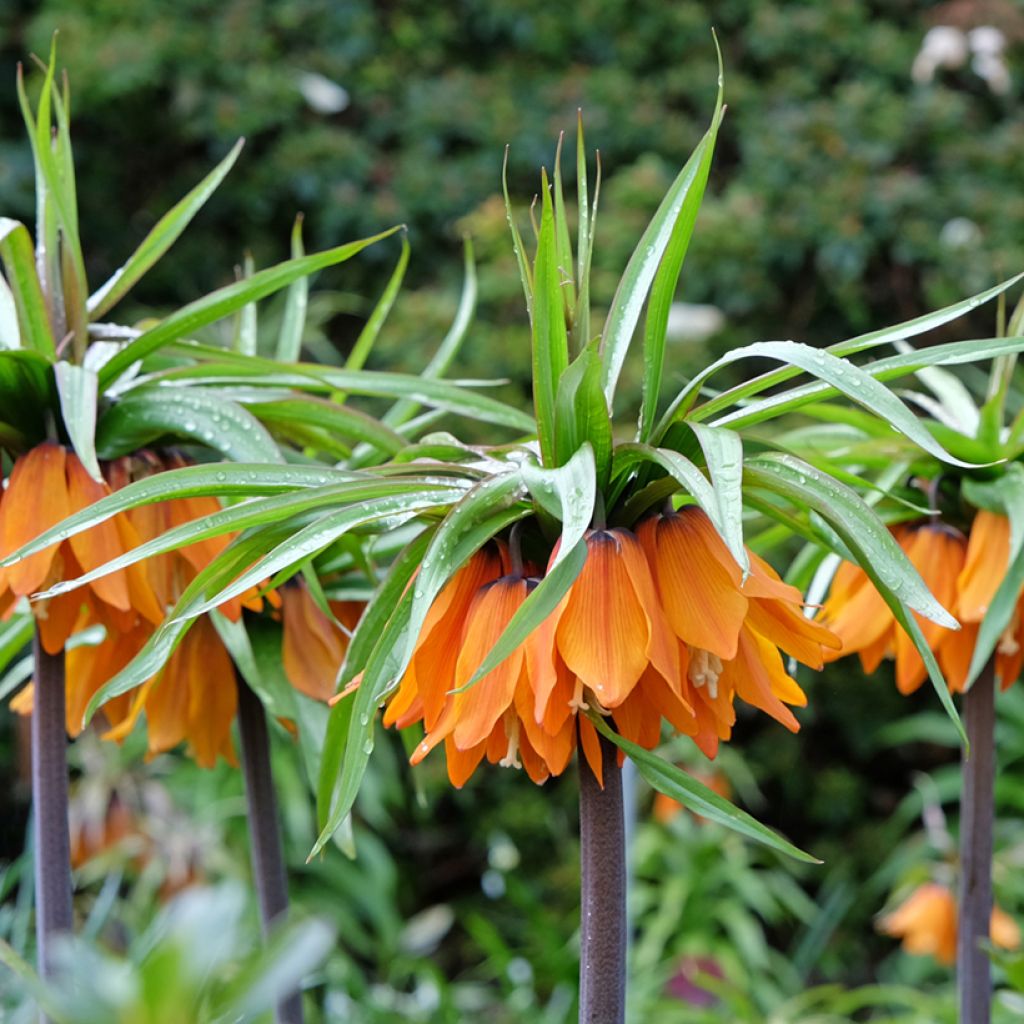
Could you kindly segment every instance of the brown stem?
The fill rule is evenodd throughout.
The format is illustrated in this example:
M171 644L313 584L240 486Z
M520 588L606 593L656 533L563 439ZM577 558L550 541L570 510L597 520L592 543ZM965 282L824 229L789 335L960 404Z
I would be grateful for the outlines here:
M964 697L964 721L971 753L963 759L960 819L961 880L958 931L957 966L961 1024L990 1024L992 987L989 958L984 947L989 938L993 902L991 875L993 847L993 814L995 769L994 714L995 694L994 661L990 660Z
M274 923L284 918L288 910L287 876L284 863L276 797L272 776L269 738L264 708L260 700L243 679L237 675L238 719L247 805L253 875L258 897L263 932L265 937ZM276 1024L302 1024L303 1016L301 993L295 991L280 1001L275 1012Z
M67 743L65 719L65 670L63 649L58 655L50 655L44 650L37 625L33 642L34 666L34 698L31 731L31 766L33 797L33 831L36 907L37 963L39 972L44 979L53 975L52 941L57 934L70 932L72 928L72 890L68 817L68 777L66 753Z
M579 1024L623 1024L625 1019L626 885L622 780L615 745L601 736L601 744L604 787L600 786L584 756L580 756L581 922L580 994Z

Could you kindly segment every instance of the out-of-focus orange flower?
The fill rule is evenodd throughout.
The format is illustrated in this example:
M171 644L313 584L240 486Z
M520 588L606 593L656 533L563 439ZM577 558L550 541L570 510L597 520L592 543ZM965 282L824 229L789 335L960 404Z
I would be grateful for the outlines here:
M577 713L592 708L611 717L620 734L650 750L659 742L663 720L690 737L712 758L732 730L735 697L762 709L795 731L799 725L786 705L804 705L804 694L785 671L778 648L817 668L823 663L822 645L839 646L829 630L801 615L801 595L755 555L747 581L704 512L690 507L644 521L637 533L621 528L591 530L586 534L587 558L582 571L559 606L507 660L467 690L452 693L466 685L538 580L500 545L488 546L472 557L452 578L432 606L417 641L412 660L385 712L385 724L403 728L422 720L428 735L412 756L415 764L444 739L451 782L460 787L482 760L524 767L536 782L563 771L578 741L598 779L602 778L598 734L588 717Z
M915 889L905 901L893 911L879 919L877 927L883 933L902 940L902 948L912 955L930 955L943 965L952 966L956 961L958 914L955 896L949 888L937 883L926 883ZM992 911L990 936L994 945L1011 950L1019 947L1021 939L1020 931L1014 920L997 906Z
M130 839L137 839L139 861L143 860L144 849L148 844L141 834L135 817L123 801L114 795L99 816L90 816L80 804L73 802L70 807L69 825L70 845L70 861L73 868L78 869L90 860L123 844Z
M145 561L46 602L34 603L44 647L56 654L71 634L98 624L107 631L100 644L79 646L67 652L67 730L77 737L86 706L101 686L129 663L168 614L194 577L231 542L231 534L207 539ZM132 693L119 696L103 706L110 739L122 741L145 711L150 754L160 753L186 740L199 764L210 768L220 755L235 763L230 731L238 703L233 662L207 616L193 626L162 670ZM106 486L92 480L73 454L54 444L43 444L17 461L0 508L0 534L5 552L10 552L67 516L140 477L186 465L181 456L142 454L106 464ZM60 579L70 579L176 527L219 511L221 505L212 497L188 497L138 507L7 568L0 581L14 597L32 593ZM221 606L220 612L236 622L245 608L260 611L264 600L255 588ZM31 712L32 691L27 688L19 696L16 711ZM55 495L53 503L25 504L32 492ZM271 593L266 600L278 607L280 598ZM36 507L45 509L45 515L34 515Z
M963 692L981 621L1009 566L1009 523L1007 517L981 509L976 515L968 537L951 526L935 521L893 527L892 533L933 594L963 625L959 631L946 629L914 613L927 643L934 653L953 692ZM926 666L912 643L862 569L844 562L837 571L829 596L822 609L821 619L842 641L842 650L829 654L829 659L858 652L865 672L873 672L885 656L895 657L897 688L906 695L918 689L927 677ZM1022 591L1013 616L996 649L996 674L1004 690L1020 676L1024 655L1024 595Z
M75 454L49 441L39 445L17 459L0 503L0 554L6 556L52 526L110 493L109 486L92 479ZM61 650L81 619L104 625L111 633L130 629L136 621L139 605L152 612L153 600L143 566L135 566L95 580L86 588L32 604L44 648L53 655ZM8 613L17 599L41 590L59 580L70 578L94 569L117 556L138 542L125 515L118 516L0 570L0 612Z
M280 591L283 626L282 654L284 671L293 687L315 700L327 701L335 694L337 676L349 644L350 636L363 612L363 603L348 601L333 601L327 602L336 621L325 615L304 583L286 586Z

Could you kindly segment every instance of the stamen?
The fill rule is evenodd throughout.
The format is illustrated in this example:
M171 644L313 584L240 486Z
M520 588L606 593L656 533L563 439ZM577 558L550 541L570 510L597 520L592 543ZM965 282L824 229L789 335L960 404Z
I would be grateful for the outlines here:
M506 753L499 763L500 767L523 768L518 756L519 744L519 718L513 710L506 711L504 724L508 740Z
M569 700L569 706L576 712L589 710L590 705L585 701L583 693L585 687L581 679L576 678L573 697Z
M691 683L698 688L706 686L711 699L718 699L718 681L723 669L723 664L720 658L711 652L700 648L690 648L690 662L688 676Z
M1008 656L1012 656L1016 654L1020 651L1020 644L1017 639L1016 635L1020 622L1020 618L1019 613L1015 613L1013 617L1001 635L997 647L997 653Z

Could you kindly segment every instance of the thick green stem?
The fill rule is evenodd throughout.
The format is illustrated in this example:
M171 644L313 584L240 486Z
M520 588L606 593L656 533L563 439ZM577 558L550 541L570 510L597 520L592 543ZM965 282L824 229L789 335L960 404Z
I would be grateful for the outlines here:
M626 879L622 779L615 746L602 736L601 743L604 788L600 786L582 753L580 757L581 911L580 1003L579 1024L623 1024L625 1017L626 965Z
M52 939L61 933L70 932L72 927L72 890L68 817L68 777L66 751L64 651L52 656L44 650L37 625L33 644L35 685L31 732L31 765L33 796L33 831L36 909L37 961L39 973L45 978L52 976Z
M259 699L239 674L237 678L238 700L238 718L247 804L253 874L259 903L263 931L266 936L274 923L284 918L288 910L288 891L276 797L272 776L269 738L264 707ZM295 991L283 999L276 1008L275 1017L277 1024L302 1024L303 1016L301 993Z
M971 752L963 761L960 816L961 881L958 929L957 968L961 1024L990 1024L992 985L989 958L984 948L989 938L993 902L991 875L993 847L993 814L995 769L994 714L995 695L994 664L991 660L964 697L964 721Z

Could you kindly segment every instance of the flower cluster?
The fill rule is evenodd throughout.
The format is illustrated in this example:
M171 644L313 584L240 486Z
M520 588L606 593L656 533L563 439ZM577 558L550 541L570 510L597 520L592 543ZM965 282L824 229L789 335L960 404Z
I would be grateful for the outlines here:
M230 535L204 540L102 577L85 587L32 603L43 645L49 653L58 654L72 634L99 625L105 632L99 644L77 646L67 653L67 730L77 737L88 702L104 683L131 661L170 611L194 576L228 546ZM123 741L145 710L150 754L156 754L187 741L198 763L210 768L220 755L234 762L231 727L238 706L233 664L210 619L204 616L193 626L164 667L134 692L110 700L103 708L110 727L105 738ZM75 454L56 444L44 443L17 459L0 506L0 550L8 554L63 519L142 476L186 465L179 456L137 455L106 464L104 484L92 479ZM171 529L220 510L220 504L212 497L189 497L133 508L0 571L0 610L9 615L16 601L61 580L72 579ZM244 606L259 611L264 601L254 590L223 605L219 611L236 622ZM25 690L15 706L19 711L31 711L31 691Z
M1008 569L1010 554L1010 524L1006 516L982 509L975 516L968 535L938 520L893 527L892 533L935 597L958 618L963 628L955 632L916 615L925 639L936 657L952 691L963 692L981 621ZM828 655L828 659L858 652L865 672L873 672L885 656L895 657L897 688L906 695L919 688L927 676L925 665L908 635L899 627L887 605L861 568L844 562L837 571L829 596L822 609L821 620L842 640L842 650ZM1024 591L997 646L995 670L1004 689L1020 676L1024 659Z
M593 529L586 535L587 557L582 571L558 607L511 656L473 685L465 687L539 579L532 566L516 566L504 544L483 548L455 574L433 604L417 640L412 659L386 711L385 724L404 728L421 721L427 734L411 758L416 763L443 741L451 783L460 787L485 757L494 763L524 768L536 783L563 772L578 742L597 777L602 778L598 733L584 710L610 716L621 735L650 750L659 742L663 718L713 758L719 743L732 735L736 697L766 712L794 732L800 726L787 705L804 706L806 697L784 667L780 649L808 665L822 667L824 649L840 645L827 629L802 615L802 596L753 553L747 580L703 510L688 506L646 519L635 532L624 528Z

